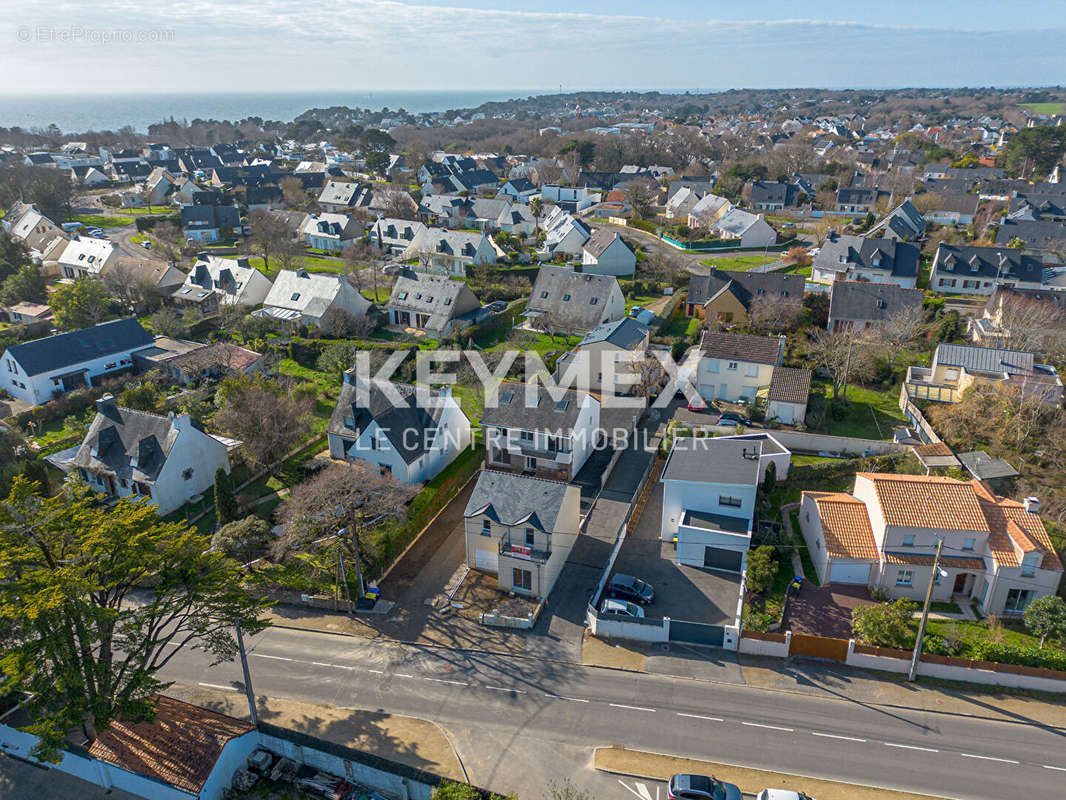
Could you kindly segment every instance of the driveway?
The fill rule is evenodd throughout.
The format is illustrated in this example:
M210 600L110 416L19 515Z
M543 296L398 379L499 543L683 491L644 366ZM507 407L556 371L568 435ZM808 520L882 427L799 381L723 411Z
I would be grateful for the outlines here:
M852 637L851 620L852 610L860 606L875 604L865 586L836 585L821 587L804 582L798 596L790 597L782 630L790 629L796 633L846 639Z
M0 797L4 800L40 800L44 798L77 798L81 800L138 800L139 796L131 794L116 788L106 790L96 785L58 770L33 764L4 755L0 755Z

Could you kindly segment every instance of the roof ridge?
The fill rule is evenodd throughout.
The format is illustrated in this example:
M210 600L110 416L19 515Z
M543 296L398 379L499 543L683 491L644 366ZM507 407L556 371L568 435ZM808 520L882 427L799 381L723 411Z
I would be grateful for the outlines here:
M566 486L571 485L567 482L536 476L527 475L484 467L481 471L487 473L494 474L523 479L539 481L552 484Z

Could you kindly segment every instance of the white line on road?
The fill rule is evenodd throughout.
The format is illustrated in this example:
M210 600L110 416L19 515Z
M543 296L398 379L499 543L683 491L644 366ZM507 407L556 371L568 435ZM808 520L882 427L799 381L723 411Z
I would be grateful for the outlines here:
M767 729L776 730L786 732L794 732L794 729L790 728L749 722L742 722L741 724L746 726Z
M283 661L295 661L292 658L279 656L256 653L252 652L251 655L255 657Z
M811 734L817 737L836 739L863 743L867 742L867 739L863 738L831 734L811 731Z
M312 665L326 667L334 667L337 666L329 663L321 662L317 662L311 661L313 662L308 662Z
M240 690L232 686L215 684L211 683L199 682L198 686L199 685L204 687L217 689L227 691L236 692Z
M934 753L939 752L937 749L919 746L915 746L888 742L884 742L885 746L903 749L930 752Z
M484 688L488 690L494 691L505 692L511 692L523 694L527 694L527 690L522 690L510 688L501 687L485 686Z
M959 753L963 757L984 760L1006 763L1015 764L1020 763L1016 760L975 754Z
M394 673L394 677L405 678L415 678L416 676L410 674L402 673Z
M1066 772L1066 767L1055 766L1051 765L1042 765L1042 767L1047 769Z
M563 696L551 693L545 693L546 696L550 698L569 701L575 702L586 703L591 702L586 699Z
M633 706L614 703L609 703L610 706L624 709L641 711L648 712L655 712L657 709L650 708Z
M465 686L469 686L468 682L436 678L430 677L426 677L425 680L436 682L455 685Z
M379 669L369 669L368 667L367 671L371 673L378 674L384 674L384 671Z
M679 712L676 712L678 716L689 718L693 718L708 721L722 722L725 721L721 718L714 717L696 714L692 714Z

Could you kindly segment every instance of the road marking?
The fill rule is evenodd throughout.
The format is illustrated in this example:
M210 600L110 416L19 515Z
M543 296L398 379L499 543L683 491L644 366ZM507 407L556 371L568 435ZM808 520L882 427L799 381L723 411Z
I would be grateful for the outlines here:
M227 691L236 692L240 690L232 686L215 684L211 683L199 682L198 686L199 685L203 687L212 688Z
M528 692L526 690L522 690L510 688L501 687L485 686L484 688L488 690L494 691L505 692L512 692L521 694L525 694Z
M546 696L555 699L570 701L575 702L586 703L591 702L586 699L563 696L551 693L545 693Z
M1019 764L1017 760L975 754L959 753L962 757L985 760L1013 764Z
M723 722L724 720L721 718L714 717L695 714L684 713L680 712L676 712L678 716L699 719L707 721Z
M635 781L632 787L627 784L619 778L619 783L631 793L641 800L651 800L651 796L645 783Z
M334 667L337 666L329 663L321 662L317 662L311 661L313 662L307 662L312 665L326 667Z
M394 677L407 678L415 678L416 676L410 674L402 673L394 673Z
M614 703L609 703L610 706L624 709L641 711L648 712L655 712L657 709L650 708L633 706Z
M378 674L384 674L383 670L376 669L372 669L368 668L367 671L371 673Z
M438 682L448 684L464 686L469 686L469 682L467 682L429 677L424 678L429 681Z
M884 742L885 746L897 748L936 753L939 752L937 749L919 746L915 746L888 742Z
M256 653L253 652L251 655L255 657L283 661L295 661L292 658L279 656Z
M811 734L817 737L836 739L863 743L867 742L867 739L863 738L831 734L811 731Z
M746 726L767 729L776 730L786 732L794 732L794 729L790 728L749 722L742 722L741 724Z
M1042 765L1042 767L1047 769L1066 772L1066 767L1055 766L1051 765Z

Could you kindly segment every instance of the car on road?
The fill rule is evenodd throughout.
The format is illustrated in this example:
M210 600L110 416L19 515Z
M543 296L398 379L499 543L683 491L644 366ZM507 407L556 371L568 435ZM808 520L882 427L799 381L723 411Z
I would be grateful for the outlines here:
M756 796L756 800L815 800L808 795L802 792L798 792L793 790L779 789L772 789L768 788L763 790Z
M687 410L693 412L699 413L708 410L708 403L701 397L695 396L687 401Z
M640 604L648 604L653 602L655 595L653 586L648 583L633 576L622 574L615 574L607 586L608 597L630 601Z
M636 604L624 600L614 599L605 599L601 605L601 613L638 618L644 618L644 610Z
M80 222L67 222L63 223L61 227L63 231L70 233L76 231L84 225Z
M381 270L382 274L389 275L394 275L400 273L404 268L404 264L390 263L383 266Z
M105 238L105 234L103 230L99 228L90 228L87 232L89 236L96 238Z
M724 782L712 777L693 774L675 774L670 779L667 789L667 800L741 800L742 796L741 791L736 785Z
M152 245L153 246L151 241L146 240L139 243L144 249L148 250L152 249Z
M507 303L503 301L497 300L499 301L494 301L486 306L486 309L491 313L499 313L507 309Z
M747 419L736 413L732 412L724 412L719 417L717 424L720 425L734 425L751 426L752 423Z

